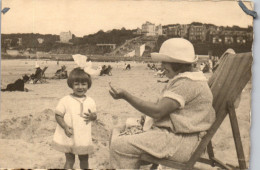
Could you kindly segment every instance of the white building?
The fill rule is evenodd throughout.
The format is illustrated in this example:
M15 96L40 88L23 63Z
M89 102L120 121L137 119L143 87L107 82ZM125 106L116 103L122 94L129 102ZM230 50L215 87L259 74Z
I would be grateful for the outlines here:
M41 44L45 41L44 40L43 38L39 38L37 39L39 44Z
M146 34L144 35L149 36L162 35L163 33L162 26L161 24L157 26L154 26L156 25L147 21L146 22L145 24L142 24L142 34Z
M142 33L148 36L154 36L155 34L155 24L149 23L151 22L146 21L146 23L144 24L142 24Z
M22 44L22 38L18 38L18 41L17 43L20 47Z
M69 30L69 32L61 32L60 35L60 42L64 43L68 43L70 39L71 41L72 37L72 34Z

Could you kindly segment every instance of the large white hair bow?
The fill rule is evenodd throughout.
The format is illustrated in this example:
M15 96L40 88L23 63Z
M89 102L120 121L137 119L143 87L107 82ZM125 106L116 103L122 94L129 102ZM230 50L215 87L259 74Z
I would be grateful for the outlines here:
M72 55L73 58L75 63L81 68L84 69L85 72L91 75L99 75L101 70L100 69L96 70L92 68L92 63L91 61L87 62L87 56L79 54Z

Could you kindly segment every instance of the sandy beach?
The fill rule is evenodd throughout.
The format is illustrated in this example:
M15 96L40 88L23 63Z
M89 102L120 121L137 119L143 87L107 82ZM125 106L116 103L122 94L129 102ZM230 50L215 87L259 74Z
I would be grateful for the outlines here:
M42 169L49 168L63 168L65 160L64 154L52 149L50 146L56 125L54 114L54 110L60 98L71 93L71 89L67 85L66 80L59 80L47 79L47 83L27 84L25 85L29 92L1 92L1 99L0 130L0 168L38 168ZM165 83L157 83L158 79L163 80L167 79L154 76L155 72L147 68L146 63L126 62L131 64L132 69L129 71L123 70L124 66L124 62L116 63L92 63L96 69L99 65L109 64L113 67L112 76L93 76L92 88L86 93L95 100L97 107L97 112L99 123L94 124L92 134L95 147L95 152L89 158L90 168L100 169L109 168L109 136L110 132L114 127L125 123L126 119L130 117L138 117L142 115L130 105L122 100L113 100L109 93L109 82L126 89L134 95L146 100L152 101L156 101ZM229 118L227 117L214 137L212 141L216 157L225 162L237 166L238 164ZM251 96L251 82L249 82L243 91L239 107L236 109L247 166L249 166L250 146L250 118ZM25 74L30 74L34 73L35 60L1 60L1 88L5 88L8 83L13 83L16 79L20 78ZM54 61L44 61L38 62L42 68L47 65L48 67L45 73L46 77L51 77L62 65L66 65L68 73L77 65L73 62L60 61L59 65ZM198 163L194 166L202 169L213 169L212 167ZM77 158L74 168L79 168L79 163ZM210 77L210 72L205 76Z

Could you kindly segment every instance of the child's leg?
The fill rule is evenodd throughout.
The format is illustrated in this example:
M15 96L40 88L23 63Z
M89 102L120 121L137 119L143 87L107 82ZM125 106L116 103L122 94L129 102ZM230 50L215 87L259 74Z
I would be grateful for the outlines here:
M65 153L66 158L66 162L64 166L64 169L72 169L75 162L75 155L71 153Z
M88 155L78 155L80 162L80 168L83 169L88 169Z

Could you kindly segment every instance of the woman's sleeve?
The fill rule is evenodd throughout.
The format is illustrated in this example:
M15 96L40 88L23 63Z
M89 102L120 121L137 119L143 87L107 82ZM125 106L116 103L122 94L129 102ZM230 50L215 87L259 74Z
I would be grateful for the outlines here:
M172 84L164 91L163 96L164 97L170 98L176 101L180 104L180 108L182 108L186 105L184 104L187 103L193 99L197 96L197 92L198 90L192 80L188 79L180 79Z
M55 114L57 114L61 116L64 116L65 114L66 109L65 108L65 104L64 99L61 99L58 103L58 104L55 109Z

